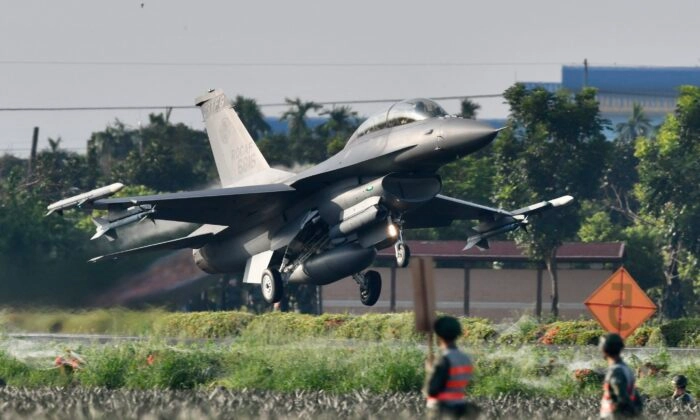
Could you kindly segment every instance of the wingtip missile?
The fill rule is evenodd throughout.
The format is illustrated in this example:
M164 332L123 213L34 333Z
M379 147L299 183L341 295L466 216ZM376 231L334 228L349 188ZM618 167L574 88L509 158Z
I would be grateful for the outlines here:
M570 195L566 195L547 201L554 207L559 207L569 205L574 199L574 197Z
M60 214L64 210L76 207L80 208L93 201L110 196L118 192L125 187L123 183L112 183L114 184L92 190L88 192L84 193L58 201L47 206L47 210L46 217L56 212Z

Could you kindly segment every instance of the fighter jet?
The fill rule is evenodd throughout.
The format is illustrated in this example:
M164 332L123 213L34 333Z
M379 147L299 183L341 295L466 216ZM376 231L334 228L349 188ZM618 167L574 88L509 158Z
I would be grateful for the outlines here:
M222 188L123 198L106 198L88 194L62 203L78 203L82 207L108 211L108 218L97 221L98 234L145 218L202 224L186 237L95 257L91 261L115 258L144 251L191 248L196 266L208 273L244 272L244 282L260 285L263 296L268 303L280 302L286 283L328 284L350 276L358 283L361 303L372 307L379 299L381 288L380 273L368 269L380 249L394 247L397 266L406 267L411 253L403 238L404 229L446 226L457 220L475 220L480 222L467 232L467 247L488 248L488 238L526 226L529 217L548 209L569 204L573 198L566 196L512 211L489 207L441 195L442 183L437 171L441 166L481 149L496 137L498 130L480 122L448 115L440 105L428 99L413 99L397 103L364 121L349 139L343 150L321 163L297 174L270 167L222 91L212 90L195 100L203 115Z

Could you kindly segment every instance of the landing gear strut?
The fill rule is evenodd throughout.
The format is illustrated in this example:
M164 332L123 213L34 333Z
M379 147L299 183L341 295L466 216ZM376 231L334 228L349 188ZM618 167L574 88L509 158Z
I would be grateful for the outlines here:
M373 306L378 300L380 296L382 283L381 280L381 275L376 271L370 270L364 273L360 273L353 275L353 277L360 287L360 299L363 304L367 306Z
M261 279L261 289L264 300L268 303L271 304L277 303L281 301L283 294L283 284L281 275L279 271L273 268L264 269Z

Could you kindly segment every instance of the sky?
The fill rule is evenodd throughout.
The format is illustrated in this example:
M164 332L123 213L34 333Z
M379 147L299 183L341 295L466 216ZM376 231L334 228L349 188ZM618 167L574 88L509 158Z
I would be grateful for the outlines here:
M0 108L30 107L141 106L193 105L194 98L210 88L222 88L231 98L239 94L255 98L261 104L276 104L288 97L325 102L352 100L499 94L516 81L560 81L561 65L582 63L584 57L593 65L700 66L700 1L605 0L419 1L286 1L80 0L0 0ZM148 121L149 110L109 111L0 111L0 153L28 155L33 126L40 126L40 148L48 147L47 138L61 137L63 147L82 152L90 135L118 119L133 128ZM501 98L477 99L482 107L480 118L504 118L508 111ZM204 129L198 109L174 109L170 120ZM389 105L375 103L352 105L362 115L369 115ZM458 100L441 101L449 112L458 112ZM279 115L285 108L264 106L265 115Z

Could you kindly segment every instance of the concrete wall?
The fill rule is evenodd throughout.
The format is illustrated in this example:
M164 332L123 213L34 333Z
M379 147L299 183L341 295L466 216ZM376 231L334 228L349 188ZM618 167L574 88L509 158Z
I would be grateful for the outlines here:
M538 271L534 269L481 269L439 268L435 271L435 288L438 311L461 315L465 314L465 284L468 285L468 315L488 318L497 321L509 318L516 318L526 313L534 314L537 308ZM383 287L380 299L374 307L365 307L359 300L359 289L352 278L347 278L322 288L324 312L347 312L351 313L390 312L392 305L392 270L395 274L394 307L396 311L410 311L413 307L413 294L409 269L376 268L382 275ZM574 270L570 269L559 269L560 316L564 318L575 318L589 314L582 302L611 275L611 270L591 269ZM549 314L550 305L551 282L545 270L541 274L541 294L542 316Z

